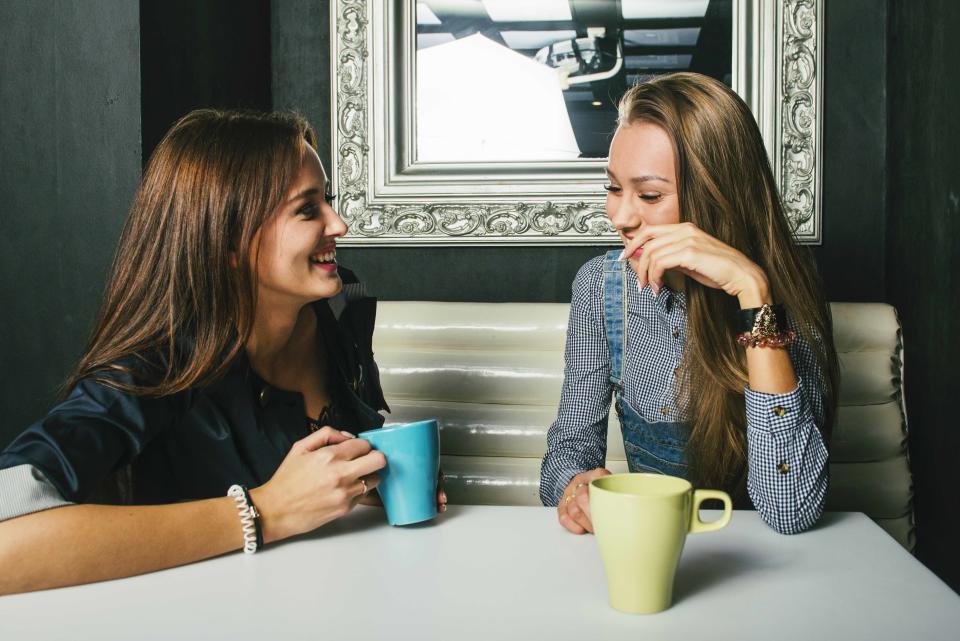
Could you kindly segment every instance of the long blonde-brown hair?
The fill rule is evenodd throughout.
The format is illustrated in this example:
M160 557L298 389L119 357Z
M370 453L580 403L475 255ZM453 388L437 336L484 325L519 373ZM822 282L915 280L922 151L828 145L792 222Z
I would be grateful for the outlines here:
M769 281L773 299L786 308L791 325L813 349L825 377L825 419L821 427L825 440L829 442L837 396L839 372L828 305L824 298L809 250L794 242L759 130L745 102L718 80L692 73L675 73L634 86L621 98L618 122L622 126L642 121L656 124L666 131L674 147L681 222L691 222L703 231L738 250L762 268ZM733 297L688 278L684 280L688 320L687 339L678 384L679 402L686 408L691 431L687 451L700 485L727 486L743 481L746 457L745 407L744 388L748 382L745 352L732 340L738 331L738 301Z
M256 270L234 267L246 265L255 233L282 201L286 189L298 173L306 144L316 147L315 134L305 120L292 114L205 110L192 111L173 126L153 152L125 224L113 262L103 301L88 345L64 386L65 393L84 377L94 374L110 385L135 394L163 396L208 383L220 377L243 348L251 330L256 300ZM137 369L135 379L109 374Z

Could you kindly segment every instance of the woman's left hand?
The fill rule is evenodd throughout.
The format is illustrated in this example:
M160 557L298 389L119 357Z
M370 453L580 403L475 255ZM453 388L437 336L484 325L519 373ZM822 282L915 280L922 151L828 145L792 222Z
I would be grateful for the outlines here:
M649 283L656 294L663 285L664 275L668 270L675 270L708 287L721 289L729 295L738 297L743 307L761 306L768 295L768 281L762 269L741 252L704 232L691 222L675 224L645 225L625 246L624 255L638 276L641 288Z
M447 507L447 496L443 487L444 477L441 469L438 475L437 493L438 513L442 513L446 511ZM360 499L359 503L363 505L382 507L382 501L379 495L376 491L372 491Z

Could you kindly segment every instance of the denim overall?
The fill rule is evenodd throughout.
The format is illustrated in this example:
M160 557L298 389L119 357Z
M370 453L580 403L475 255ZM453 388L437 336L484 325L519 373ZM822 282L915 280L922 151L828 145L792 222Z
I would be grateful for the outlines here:
M689 432L688 426L681 422L660 422L648 421L636 411L624 393L623 379L628 358L630 354L627 325L627 287L636 287L634 273L626 260L618 260L621 250L611 250L605 256L603 285L605 330L610 357L610 382L614 389L615 409L620 422L628 466L631 472L651 472L680 477L690 480L685 450Z

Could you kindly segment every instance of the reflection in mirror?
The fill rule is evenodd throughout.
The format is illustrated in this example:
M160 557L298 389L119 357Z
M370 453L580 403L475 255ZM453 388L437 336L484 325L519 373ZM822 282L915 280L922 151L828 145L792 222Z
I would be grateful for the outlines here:
M561 161L579 158L605 158L615 125L617 102L630 85L667 73L689 70L709 75L730 85L732 76L733 0L441 0L417 0L416 15L417 162Z

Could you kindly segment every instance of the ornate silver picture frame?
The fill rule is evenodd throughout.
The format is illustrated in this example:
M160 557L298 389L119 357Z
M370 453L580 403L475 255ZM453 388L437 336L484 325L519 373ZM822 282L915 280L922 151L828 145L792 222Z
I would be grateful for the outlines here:
M331 0L332 156L331 176L340 212L351 228L341 245L598 245L619 243L607 221L604 207L605 159L529 162L417 162L415 155L416 107L416 0ZM744 98L758 120L797 241L809 244L821 243L821 174L823 0L733 0L732 87Z

